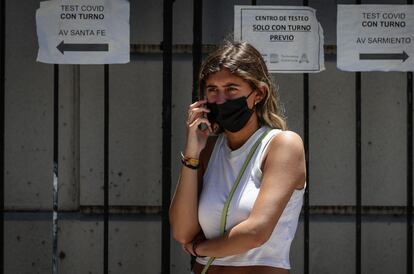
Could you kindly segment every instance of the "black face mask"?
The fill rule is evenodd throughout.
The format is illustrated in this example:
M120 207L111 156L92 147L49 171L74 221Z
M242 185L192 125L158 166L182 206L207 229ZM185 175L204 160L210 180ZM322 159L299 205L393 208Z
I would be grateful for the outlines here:
M246 124L255 110L249 109L247 103L247 98L254 92L252 91L247 97L245 96L238 98L230 100L226 100L223 104L209 103L207 102L206 106L211 111L206 115L211 124L216 122L226 130L232 132L236 132L242 129Z

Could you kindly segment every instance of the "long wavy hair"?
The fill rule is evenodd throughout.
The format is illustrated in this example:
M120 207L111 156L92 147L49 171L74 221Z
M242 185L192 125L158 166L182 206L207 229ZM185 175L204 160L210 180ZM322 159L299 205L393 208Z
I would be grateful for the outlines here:
M286 121L279 104L277 90L271 79L266 65L260 53L251 45L246 42L231 42L227 41L221 46L210 54L203 63L200 69L198 85L198 89L199 95L204 94L206 78L211 74L219 71L224 68L229 69L232 74L240 77L249 83L252 88L265 87L266 92L263 98L255 107L260 125L285 130L287 129ZM215 133L224 131L220 127Z

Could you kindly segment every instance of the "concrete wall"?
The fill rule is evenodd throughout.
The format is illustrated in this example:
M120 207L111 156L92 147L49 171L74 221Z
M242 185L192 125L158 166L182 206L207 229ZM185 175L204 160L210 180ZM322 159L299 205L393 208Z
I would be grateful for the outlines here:
M52 238L53 96L53 66L36 62L37 48L35 13L40 0L6 0L5 189L5 273L50 273L52 261ZM103 66L87 65L61 65L59 75L59 210L66 211L59 216L59 273L103 273L103 217L80 213L78 208L103 204L103 79L104 75ZM162 56L158 54L135 54L128 65L110 65L109 157L110 206L161 206L162 100ZM355 74L336 70L336 62L328 59L325 72L310 75L310 199L311 205L355 205ZM362 197L364 205L404 206L406 194L406 74L370 72L362 74ZM161 217L140 215L114 215L109 226L109 266L112 273L161 273ZM355 226L353 217L337 215L311 216L310 233L311 274L335 273L340 274L353 273L355 266ZM379 215L364 218L362 227L363 261L363 273L404 273L406 235L404 217ZM192 76L192 60L190 54L175 54L173 62L172 157L173 191L178 177L179 153L183 148L185 112L191 100ZM162 0L147 1L131 1L131 44L159 44L162 39ZM238 4L249 4L251 1L230 1L204 0L203 23L203 44L216 44L233 31L233 5ZM280 87L280 97L285 107L289 127L303 136L303 76L299 74L274 74L274 80ZM174 5L174 44L192 44L192 0L175 0ZM309 5L317 9L317 15L324 29L325 44L334 45L336 40L336 4L354 3L350 1L310 0ZM303 224L302 219L291 250L293 274L303 273ZM189 257L182 252L180 246L171 240L171 273L189 273ZM256 1L264 5L301 5L302 1L263 1ZM404 4L406 1L362 1L366 3L385 3Z

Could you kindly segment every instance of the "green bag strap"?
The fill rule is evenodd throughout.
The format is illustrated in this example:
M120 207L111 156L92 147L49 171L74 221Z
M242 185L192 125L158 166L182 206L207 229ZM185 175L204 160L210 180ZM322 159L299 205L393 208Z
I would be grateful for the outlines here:
M230 205L231 200L238 185L251 159L257 148L263 139L271 129L267 128L258 139L252 147L244 162L238 175L238 176L235 181L224 205L221 217L221 221L220 230L221 235L225 235L225 230L228 210ZM201 274L205 274L213 261L214 261L215 257L210 257L210 258L205 266L202 271Z

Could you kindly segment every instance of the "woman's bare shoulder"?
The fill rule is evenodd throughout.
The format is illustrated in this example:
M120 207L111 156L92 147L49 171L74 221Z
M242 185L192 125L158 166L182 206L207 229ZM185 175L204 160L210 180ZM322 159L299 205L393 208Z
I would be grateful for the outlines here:
M279 133L271 140L265 160L263 169L265 174L266 170L266 166L270 171L279 172L282 170L294 178L292 187L299 189L303 188L306 175L306 171L305 154L303 142L301 136L295 132L286 130Z
M262 169L268 161L278 161L283 159L287 159L287 157L291 157L299 159L303 157L304 153L304 147L302 139L300 135L293 131L287 130L282 130L275 135L271 140L267 149L264 156L264 160L262 164Z
M293 131L289 130L284 130L280 132L272 139L271 143L271 147L275 148L278 147L283 147L293 149L298 149L302 150L303 148L303 141L300 135L297 133Z

